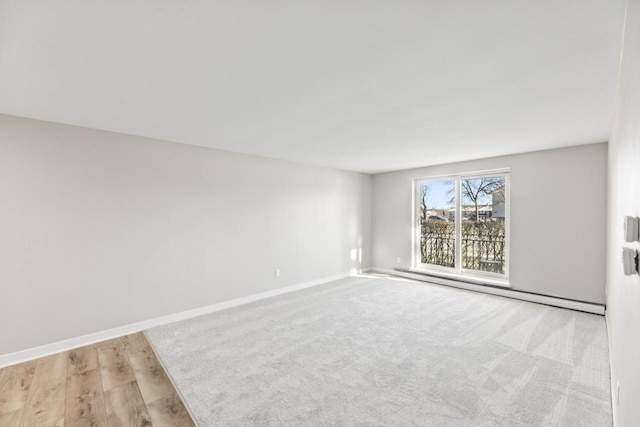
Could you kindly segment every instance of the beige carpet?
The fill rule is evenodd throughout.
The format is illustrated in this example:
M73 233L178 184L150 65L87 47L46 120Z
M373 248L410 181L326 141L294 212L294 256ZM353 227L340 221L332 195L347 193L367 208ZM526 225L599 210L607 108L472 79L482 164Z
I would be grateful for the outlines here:
M150 340L200 426L344 426L361 425L406 426L611 426L608 352L604 317L595 315L429 284L372 277L354 277L146 331Z

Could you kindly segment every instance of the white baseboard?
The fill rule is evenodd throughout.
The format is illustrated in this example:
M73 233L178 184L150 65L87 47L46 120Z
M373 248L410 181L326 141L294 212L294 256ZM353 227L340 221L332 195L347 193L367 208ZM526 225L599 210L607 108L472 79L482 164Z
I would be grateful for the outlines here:
M283 294L296 291L341 279L352 275L348 273L344 273L285 287L214 304L126 325L65 340L8 354L0 355L0 368L16 364L95 343L133 333L146 329L214 312Z
M366 270L368 272L378 273L406 278L426 282L454 287L469 290L496 295L548 305L602 315L604 315L604 305L579 301L512 290L508 288L502 288L471 284L447 279L403 272L394 270L373 267Z

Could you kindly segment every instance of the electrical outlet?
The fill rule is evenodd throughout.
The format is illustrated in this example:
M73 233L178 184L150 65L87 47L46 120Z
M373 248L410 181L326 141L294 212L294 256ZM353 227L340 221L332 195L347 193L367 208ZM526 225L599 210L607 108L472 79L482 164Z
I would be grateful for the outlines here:
M280 277L280 269L278 268L276 268L274 273L275 275L275 277Z
M396 263L401 263L401 257L397 257L396 259Z

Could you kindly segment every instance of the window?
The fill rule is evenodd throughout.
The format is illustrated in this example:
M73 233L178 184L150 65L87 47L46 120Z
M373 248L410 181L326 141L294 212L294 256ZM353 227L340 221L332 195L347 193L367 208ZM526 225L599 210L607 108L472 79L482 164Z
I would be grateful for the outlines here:
M509 187L509 175L507 170L432 178L415 180L416 198L415 209L417 221L415 237L415 255L414 268L434 272L450 273L506 279L508 275L508 265Z

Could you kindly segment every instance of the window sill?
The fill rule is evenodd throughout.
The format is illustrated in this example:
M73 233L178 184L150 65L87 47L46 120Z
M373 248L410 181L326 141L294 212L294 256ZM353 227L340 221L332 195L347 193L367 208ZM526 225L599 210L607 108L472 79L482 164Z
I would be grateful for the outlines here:
M507 288L512 288L508 280L509 279L501 279L497 278L473 276L461 274L441 272L414 268L407 269L394 269L397 270L413 274L457 281L471 284Z

